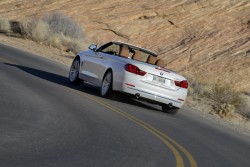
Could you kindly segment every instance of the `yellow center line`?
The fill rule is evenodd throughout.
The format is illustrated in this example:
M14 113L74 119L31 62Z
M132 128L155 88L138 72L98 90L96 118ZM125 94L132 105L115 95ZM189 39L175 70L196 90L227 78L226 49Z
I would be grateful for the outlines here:
M108 108L117 113L118 113L126 118L139 125L150 132L151 133L161 140L164 144L168 146L173 153L176 159L177 164L175 165L178 167L184 167L184 163L182 158L180 154L171 144L172 143L170 143L161 136L151 129L146 126L145 124L141 123L132 117L131 117L128 115L120 111L112 106L106 105L105 102L99 101L98 99L90 97L87 98L91 98L89 99L93 100L98 103Z
M197 165L194 159L190 153L183 147L171 138L162 132L152 126L137 118L132 115L125 112L119 109L117 109L112 106L110 107L112 107L116 110L117 110L121 113L128 116L129 117L130 117L144 125L149 128L156 132L162 136L166 139L173 143L176 146L186 155L190 162L191 167L197 167ZM105 106L110 106L110 104L103 102ZM93 98L92 100L94 100Z
M66 88L77 93L78 94L88 98L100 104L125 117L130 120L139 125L151 133L163 142L173 153L176 159L176 167L184 167L184 164L183 159L180 154L175 148L173 145L174 145L178 148L185 154L189 161L191 167L197 167L197 164L192 155L183 147L171 138L162 132L152 126L137 118L130 114L126 113L126 112L111 105L110 104L100 100L96 98L86 94L72 89L67 87L64 88Z

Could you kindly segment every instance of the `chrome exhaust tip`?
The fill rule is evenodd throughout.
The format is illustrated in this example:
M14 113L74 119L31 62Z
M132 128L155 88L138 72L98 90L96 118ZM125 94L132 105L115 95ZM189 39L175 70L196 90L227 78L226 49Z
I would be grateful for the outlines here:
M135 96L138 100L140 98L140 94L138 93L136 93Z
M170 102L168 105L169 108L172 108L173 106L172 102L171 104Z

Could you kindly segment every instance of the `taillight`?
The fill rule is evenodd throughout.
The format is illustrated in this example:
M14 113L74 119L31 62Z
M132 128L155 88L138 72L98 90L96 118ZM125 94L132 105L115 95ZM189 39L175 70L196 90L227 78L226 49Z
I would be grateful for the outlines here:
M182 88L186 88L187 90L188 86L188 82L185 80L183 81L175 81L175 85Z
M126 71L139 75L143 76L147 73L144 71L140 70L137 66L130 64L126 64L124 68L125 68Z

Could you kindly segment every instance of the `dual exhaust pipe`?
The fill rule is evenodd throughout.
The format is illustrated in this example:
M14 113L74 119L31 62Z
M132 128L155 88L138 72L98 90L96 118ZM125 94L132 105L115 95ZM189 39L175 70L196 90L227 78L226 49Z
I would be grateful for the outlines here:
M140 99L141 97L139 93L136 93L135 96L137 99ZM167 104L170 109L174 106L172 105L174 104L171 103Z

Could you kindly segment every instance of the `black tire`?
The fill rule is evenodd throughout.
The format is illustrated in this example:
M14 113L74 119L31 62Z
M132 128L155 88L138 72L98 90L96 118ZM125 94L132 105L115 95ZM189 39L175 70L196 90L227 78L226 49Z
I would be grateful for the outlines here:
M175 114L179 111L179 108L173 106L171 107L167 106L169 105L163 104L162 105L162 111L167 113L170 114L174 115Z
M82 84L83 81L79 78L80 61L80 60L77 56L77 59L76 57L72 63L71 67L70 68L69 75L69 79L70 83L78 85Z
M111 95L112 91L112 84L113 78L112 71L107 71L104 76L102 82L102 84L100 90L100 95L103 97L107 97Z

